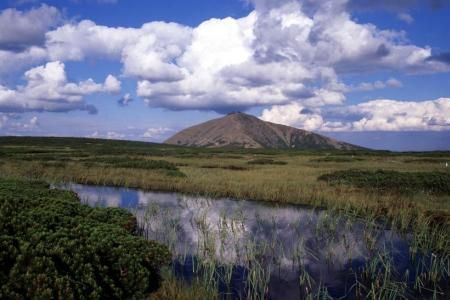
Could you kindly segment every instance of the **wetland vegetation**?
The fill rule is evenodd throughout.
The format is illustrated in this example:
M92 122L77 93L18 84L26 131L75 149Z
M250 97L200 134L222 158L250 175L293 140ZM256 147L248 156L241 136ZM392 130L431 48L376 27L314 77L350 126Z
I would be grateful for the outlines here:
M450 195L450 172L440 172L436 171L430 172L400 172L392 170L372 170L350 169L348 170L342 170L322 175L318 179L334 184L345 184L379 192L397 193L416 193Z
M222 215L211 221L209 211L193 218L198 238L195 251L184 251L176 245L181 233L179 216L157 205L146 205L145 209L133 211L133 206L128 207L137 217L141 234L166 245L172 253L172 265L162 271L164 279L161 289L153 296L157 299L194 299L200 290L205 297L218 297L218 291L230 299L235 289L254 299L263 299L273 292L276 278L268 276L288 260L295 271L296 288L303 298L321 297L325 299L338 294L323 277L317 277L305 263L306 256L311 255L333 267L336 253L320 256L311 249L311 242L307 243L304 232L299 232L290 239L301 244L278 247L276 238L297 228L300 222L310 222L299 227L313 228L314 247L338 243L344 250L351 238L337 229L358 227L358 239L364 242L365 259L345 265L349 275L344 295L355 299L416 298L445 299L448 295L450 264L450 203L449 182L450 170L445 164L450 161L450 152L418 153L394 153L383 151L320 151L217 149L190 148L146 143L67 138L0 138L0 177L7 182L18 180L22 186L33 186L37 180L54 184L74 183L182 193L195 196L256 200L279 205L300 205L311 210L316 217L298 218L283 226L268 221L251 227L262 232L261 227L277 234L256 240L230 238L230 234L252 235L253 231L238 232L240 225L255 217L249 212L239 217L239 209ZM240 262L228 261L223 257L232 250L241 253ZM402 258L397 255L397 243L386 237L387 233L403 243ZM186 265L195 271L188 280L179 273ZM234 276L245 274L245 284L235 286ZM60 192L67 197L73 201L74 194ZM224 237L229 244L219 242Z
M276 205L246 200L216 199L172 193L154 192L120 188L66 184L59 187L76 192L82 200L92 206L115 206L127 208L136 215L141 233L148 239L158 241L168 246L173 256L171 276L186 284L191 284L223 299L275 299L350 298L358 294L361 298L392 299L403 297L413 298L419 296L430 298L442 298L448 291L445 286L449 278L449 257L442 252L445 246L442 232L437 231L434 246L425 245L421 235L403 234L392 230L375 219L359 218L342 211L314 209L296 206Z

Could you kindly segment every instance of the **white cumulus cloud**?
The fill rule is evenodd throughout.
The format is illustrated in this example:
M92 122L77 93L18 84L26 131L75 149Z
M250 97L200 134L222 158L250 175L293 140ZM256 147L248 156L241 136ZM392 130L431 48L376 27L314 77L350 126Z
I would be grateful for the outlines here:
M23 119L20 115L12 113L0 113L0 129L8 134L11 132L19 133L17 132L29 132L35 129L39 128L39 120L37 116L34 116L27 120L23 120Z
M269 122L291 126L303 129L312 131L320 129L324 122L322 116L303 106L297 103L290 103L290 104L279 106L274 106L270 109L266 109L262 112L261 119Z
M347 87L347 91L351 92L352 91L363 91L363 92L376 90L380 89L391 88L400 88L403 86L402 82L394 78L390 78L389 80L383 81L367 82L363 82L355 86L353 86Z
M121 97L118 101L118 104L121 106L128 106L133 100L132 96L128 93L127 93Z
M17 52L32 46L40 46L44 44L45 40L45 34L51 27L57 23L60 17L59 11L54 7L53 7L44 4L39 7L25 12L20 11L13 8L6 9L0 12L0 50L7 50Z
M274 106L269 109L265 109L260 117L263 120L309 130L324 131L439 131L450 130L450 98L440 98L435 100L421 101L400 101L385 99L373 100L355 105L335 107L329 111L325 108L311 110L301 106L297 103L293 103L281 106Z
M94 110L83 101L86 95L101 92L120 92L121 83L110 74L102 84L89 79L78 83L67 82L63 62L96 59L108 60L122 63L122 76L135 79L137 83L136 95L152 107L161 107L176 110L190 109L213 110L219 112L242 110L257 106L274 106L264 111L267 118L285 113L292 122L313 129L331 126L320 113L320 107L345 104L346 94L350 92L402 87L402 83L393 77L385 81L363 82L348 86L342 81L345 75L380 71L412 74L450 71L449 64L433 58L432 48L413 45L403 31L381 29L373 24L360 22L352 16L353 9L375 5L373 1L358 2L350 0L250 0L255 10L241 18L208 19L195 27L165 22L148 22L139 27L112 27L100 25L90 20L67 23L52 29L60 13L55 9L45 5L31 11L4 10L1 14L4 20L14 19L20 21L20 26L8 30L0 45L27 46L19 52L0 50L0 72L5 72L10 68L46 60L51 62L44 66L36 67L25 73L27 85L11 89L0 85L0 111L19 111L40 110L63 111L74 109ZM31 36L16 34L26 30L36 17L41 16L35 31L30 29ZM132 98L126 95L118 102L126 105ZM290 109L304 112L290 114ZM339 127L337 123L333 123L333 128Z
M442 98L434 100L413 102L414 101L375 100L348 107L348 112L361 115L361 119L345 124L353 131L389 131L412 130L429 130L438 131L450 129L450 98Z
M0 11L0 75L5 74L10 74L15 71L25 67L41 62L47 58L48 53L44 46L48 30L55 26L60 22L61 16L60 12L54 7L43 4L40 7L31 9L27 11L21 11L14 8L10 8Z
M167 133L173 131L172 129L165 127L151 127L146 130L142 136L144 138L152 139L156 139L160 138Z
M106 138L109 139L123 139L127 136L125 134L116 132L114 131L110 131L106 133Z
M399 13L397 16L397 18L401 21L405 22L407 24L412 24L414 21L414 19L410 14L406 13Z
M449 66L443 62L432 60L432 48L416 46L408 42L405 32L379 29L375 25L357 22L352 16L347 0L293 1L264 1L253 1L256 10L242 18L209 19L195 27L163 22L149 22L138 28L112 27L98 25L88 20L66 24L46 34L46 47L49 57L54 60L81 60L91 57L120 61L123 65L123 75L137 79L137 94L150 106L174 109L200 109L221 111L242 110L255 106L272 105L283 105L294 102L307 106L319 106L344 103L348 89L342 81L341 76L348 73L394 70L405 73L420 73L449 71ZM386 82L364 83L354 86L356 90L367 90L401 86L401 83L393 79Z
M104 83L97 83L90 79L78 83L68 82L66 76L64 63L58 61L54 61L42 66L35 67L25 72L26 85L11 89L0 85L0 111L7 112L44 111L57 111L86 110L92 113L96 112L96 108L91 105L86 104L84 97L91 94L105 92L120 92L120 83L113 75L108 75Z

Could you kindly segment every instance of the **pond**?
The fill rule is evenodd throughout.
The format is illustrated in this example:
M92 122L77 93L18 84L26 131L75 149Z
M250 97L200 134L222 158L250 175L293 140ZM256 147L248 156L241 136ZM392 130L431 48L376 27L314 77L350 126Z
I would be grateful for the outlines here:
M370 292L370 285L379 281L379 288L391 292L391 296L402 295L413 295L417 293L417 278L430 272L433 267L433 255L418 254L413 257L410 250L411 238L394 232L377 224L334 212L294 206L276 206L253 201L226 199L215 199L172 193L143 191L134 189L68 184L61 187L76 192L82 201L92 206L122 207L132 211L136 216L142 233L146 238L157 240L167 245L174 255L173 271L178 278L190 281L200 278L208 284L214 284L223 299L301 299L309 296L353 299ZM436 287L435 296L445 298L445 292ZM449 278L444 276L437 281L446 285ZM438 263L448 264L447 260Z

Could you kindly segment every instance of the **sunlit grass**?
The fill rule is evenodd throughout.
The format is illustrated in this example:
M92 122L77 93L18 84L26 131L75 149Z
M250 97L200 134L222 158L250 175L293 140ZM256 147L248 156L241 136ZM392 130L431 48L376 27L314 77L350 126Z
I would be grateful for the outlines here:
M60 149L53 147L36 149L31 147L14 148L14 155L2 159L1 169L3 174L22 176L33 176L54 181L70 181L84 183L126 186L148 189L174 191L221 197L229 197L278 202L331 207L351 207L360 212L370 211L383 212L384 216L395 218L404 214L406 209L411 216L429 211L445 211L450 209L450 198L447 194L439 196L422 193L408 195L369 193L365 190L343 185L332 186L317 180L318 176L337 171L355 168L363 170L393 170L403 172L433 171L450 172L438 164L404 163L410 156L396 156L364 155L364 160L317 162L322 156L305 155L280 152L269 156L250 152L245 154L207 153L192 154L185 156L166 154L163 159L159 156L146 155L126 149L119 155L95 156L85 156L89 149L77 150ZM167 176L173 175L161 169L147 169L136 166L141 160L150 162L167 161L167 166L176 166L185 177ZM256 161L283 161L287 165L259 164L247 164ZM29 151L34 155L44 153L46 156L44 162L38 157L29 160ZM100 164L105 161L109 162L118 160L117 166ZM50 151L57 151L52 155L53 161L47 156ZM87 167L85 161L95 162ZM69 152L71 159L65 159Z

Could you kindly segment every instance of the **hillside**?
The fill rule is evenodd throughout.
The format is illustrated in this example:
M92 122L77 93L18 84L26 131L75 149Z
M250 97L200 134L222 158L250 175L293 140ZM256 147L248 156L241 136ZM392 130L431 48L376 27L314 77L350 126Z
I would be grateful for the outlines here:
M239 112L237 113L231 113L221 118L215 119L183 130L173 136L164 142L168 144L201 147L217 148L222 147L245 148L298 149L330 149L349 150L362 149L361 147L338 141L312 132L283 125L263 121L253 116Z

